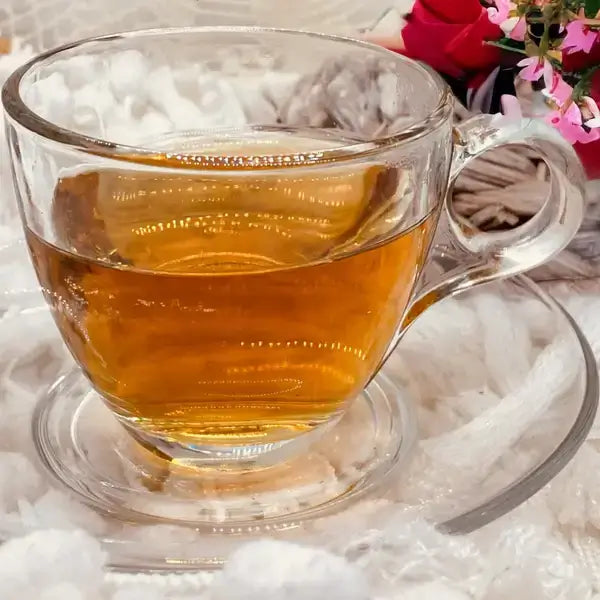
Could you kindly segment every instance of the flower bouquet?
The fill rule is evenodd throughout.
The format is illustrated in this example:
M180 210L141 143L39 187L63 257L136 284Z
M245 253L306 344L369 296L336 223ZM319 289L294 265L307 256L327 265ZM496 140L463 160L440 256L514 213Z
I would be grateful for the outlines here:
M372 40L431 66L446 79L460 102L458 117L473 112L505 113L543 118L574 146L591 180L600 179L600 0L416 0L409 14L386 33L377 28L368 35ZM516 226L534 214L545 197L545 166L532 156L508 155L504 149L502 154L486 156L471 166L466 181L459 181L455 190L455 202L460 213L477 226L488 229ZM600 187L596 181L589 184L590 203L583 228L568 254L563 257L559 275L594 276L600 275Z

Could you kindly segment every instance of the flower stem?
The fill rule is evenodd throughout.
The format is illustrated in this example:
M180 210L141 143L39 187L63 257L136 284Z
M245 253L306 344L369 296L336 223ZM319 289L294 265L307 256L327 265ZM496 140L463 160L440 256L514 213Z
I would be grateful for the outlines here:
M529 54L523 49L511 46L506 45L501 42L491 41L485 41L484 43L487 45L494 46L507 51L513 52L527 56Z

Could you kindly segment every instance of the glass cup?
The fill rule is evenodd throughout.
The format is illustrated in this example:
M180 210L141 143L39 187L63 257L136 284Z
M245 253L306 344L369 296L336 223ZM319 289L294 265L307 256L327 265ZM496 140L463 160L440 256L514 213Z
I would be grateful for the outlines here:
M249 28L191 28L133 32L82 41L45 53L14 72L2 90L15 185L27 242L41 286L63 339L94 389L133 437L157 455L198 465L245 469L277 463L331 429L375 375L412 320L433 302L479 283L509 276L541 264L569 244L582 220L584 173L571 147L553 129L536 120L512 121L484 115L453 128L453 100L447 85L425 67L390 51L354 40L302 32ZM551 174L551 192L540 213L518 229L490 235L472 230L453 213L447 190L465 164L490 148L509 143L528 145L546 160ZM460 267L426 278L423 273L442 213L447 243L464 256Z

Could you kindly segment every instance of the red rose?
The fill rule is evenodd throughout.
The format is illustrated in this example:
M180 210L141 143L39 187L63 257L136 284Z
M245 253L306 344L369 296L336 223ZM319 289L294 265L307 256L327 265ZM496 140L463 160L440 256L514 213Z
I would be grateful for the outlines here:
M571 53L572 54L563 53L562 62L563 70L567 72L577 72L596 65L600 63L600 39L597 39L590 52L588 53L582 51Z
M600 140L584 144L578 143L573 146L578 155L586 171L587 175L590 179L600 179ZM600 105L600 71L596 71L592 79L592 83L590 92L590 96ZM597 43L594 48L598 49L599 53L595 64L600 63L600 44Z
M579 158L583 165L589 179L600 179L600 141L594 141L587 144L577 143L573 146Z
M600 64L600 40L597 40L588 54L582 51L569 54L563 54L563 69L567 72L576 72ZM600 178L600 141L596 141L585 144L577 143L574 147L584 167L589 178L594 179ZM590 96L600 104L600 72L596 72L592 80L592 86L590 92Z
M436 70L454 78L460 78L483 71L490 71L500 63L500 50L484 42L499 39L504 35L498 26L490 22L487 13L478 0L417 0L402 33L405 48L404 53L411 58L425 62Z

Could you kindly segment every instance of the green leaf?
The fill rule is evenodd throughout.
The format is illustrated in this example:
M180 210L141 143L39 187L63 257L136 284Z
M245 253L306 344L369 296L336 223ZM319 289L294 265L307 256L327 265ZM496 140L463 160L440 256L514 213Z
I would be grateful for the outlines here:
M588 18L594 18L600 10L600 0L585 0L585 13Z
M508 51L515 52L520 54L527 55L522 42L516 42L507 38L502 38L501 40L495 41L487 41L486 44L500 48Z

